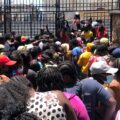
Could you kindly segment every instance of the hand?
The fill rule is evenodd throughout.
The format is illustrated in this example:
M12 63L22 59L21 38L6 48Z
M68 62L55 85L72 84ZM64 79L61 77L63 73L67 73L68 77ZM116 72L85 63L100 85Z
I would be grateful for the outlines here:
M9 82L10 78L9 78L5 75L0 75L0 84L6 83Z

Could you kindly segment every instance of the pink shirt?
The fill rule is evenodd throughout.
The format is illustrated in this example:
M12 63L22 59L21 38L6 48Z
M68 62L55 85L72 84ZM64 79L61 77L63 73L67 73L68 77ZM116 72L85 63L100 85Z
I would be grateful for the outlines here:
M64 92L64 94L69 100L73 108L78 119L79 120L90 120L88 113L84 104L80 98L74 94L69 94L71 93Z
M117 113L115 120L120 120L120 109Z

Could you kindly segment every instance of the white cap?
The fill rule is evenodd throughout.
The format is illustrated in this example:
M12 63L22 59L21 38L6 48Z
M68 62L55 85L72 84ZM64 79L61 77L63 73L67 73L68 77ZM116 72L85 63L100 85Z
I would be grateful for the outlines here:
M60 41L56 41L55 44L59 46L61 46L61 42Z
M98 22L97 21L93 21L92 23L92 27L95 28L98 24Z
M107 65L105 61L98 61L100 62L95 62L91 65L90 70L90 71L92 75L97 74L106 73L114 75L118 70L118 68L113 68L108 65Z

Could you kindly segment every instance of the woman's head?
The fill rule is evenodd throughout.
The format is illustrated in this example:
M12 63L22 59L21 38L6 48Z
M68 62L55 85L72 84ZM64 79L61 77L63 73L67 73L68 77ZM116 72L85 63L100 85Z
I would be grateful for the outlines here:
M72 83L76 82L77 76L75 67L72 63L68 62L64 62L62 63L58 66L58 67L61 72L63 76L64 82L67 83Z
M32 48L31 47L30 51L32 58L33 59L37 59L39 51L39 48L36 46Z
M10 56L11 59L17 61L16 66L18 67L23 65L23 60L21 56L19 51L15 50L17 51L13 51Z
M14 102L15 101L19 101L26 102L26 101L29 97L29 91L32 87L32 85L28 79L24 77L20 76L16 76L12 77L8 83L4 86L7 91L8 91L9 95L7 95L13 97Z
M0 86L0 99L1 97L0 102L0 120L18 120L18 118L26 118L25 120L27 120L28 117L27 117L25 111L26 113L26 106L27 100L30 96L29 95L29 91L31 87L31 83L25 78L20 76L16 76L12 78L11 79L8 83L7 83ZM33 120L35 119L31 119L29 120Z
M30 63L30 69L31 69L36 72L40 70L41 68L40 63L36 60L32 60Z
M96 46L96 49L95 54L100 56L104 56L108 54L108 50L107 46L103 45L100 45Z
M24 67L25 66L29 66L31 59L32 61L32 57L30 53L31 52L26 51L21 54L21 55L23 62Z
M37 78L38 91L44 91L42 92L53 90L63 90L64 86L63 85L63 80L61 72L57 69L59 68L53 67L46 67L48 68L44 68L39 71Z

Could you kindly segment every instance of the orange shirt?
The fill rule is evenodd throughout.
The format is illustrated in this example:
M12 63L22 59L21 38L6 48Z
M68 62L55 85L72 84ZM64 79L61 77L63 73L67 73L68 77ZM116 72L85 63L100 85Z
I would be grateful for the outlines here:
M109 85L109 89L110 87L113 91L115 95L115 99L118 101L119 100L120 102L120 84L117 80L113 80Z

